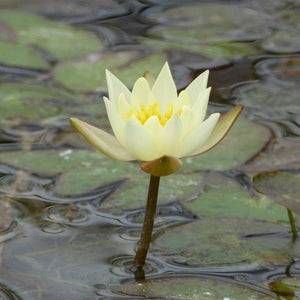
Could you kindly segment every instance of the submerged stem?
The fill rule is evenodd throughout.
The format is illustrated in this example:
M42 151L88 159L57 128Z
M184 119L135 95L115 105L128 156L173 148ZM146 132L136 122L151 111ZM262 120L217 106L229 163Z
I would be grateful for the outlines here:
M152 233L156 209L158 192L159 187L160 177L158 176L151 175L150 180L145 214L143 227L139 244L135 257L134 264L138 270L142 269L144 265L151 240Z
M293 239L296 239L298 236L297 230L296 228L294 219L292 211L289 209L287 209L289 220L291 228L292 233L293 235Z

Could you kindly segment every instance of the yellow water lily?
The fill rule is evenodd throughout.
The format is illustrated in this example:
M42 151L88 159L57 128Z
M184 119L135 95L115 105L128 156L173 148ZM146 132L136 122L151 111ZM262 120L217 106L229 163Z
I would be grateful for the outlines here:
M165 165L169 165L172 170L166 171L159 170L157 175L168 175L176 171L181 165L180 158L198 155L209 150L221 141L229 130L241 111L243 106L239 105L220 118L220 113L214 113L205 119L211 87L207 87L209 71L205 71L189 84L186 89L178 94L168 63L165 63L156 80L148 73L136 81L131 92L117 77L107 70L106 74L109 98L104 97L108 117L115 136L80 120L75 118L71 118L71 124L96 148L111 158L123 161L142 160L142 169L151 174L157 172L157 164L164 162Z

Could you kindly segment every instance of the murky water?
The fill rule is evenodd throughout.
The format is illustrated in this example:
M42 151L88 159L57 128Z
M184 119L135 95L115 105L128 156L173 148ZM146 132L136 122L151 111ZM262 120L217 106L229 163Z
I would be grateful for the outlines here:
M300 240L292 241L285 209L253 190L251 177L260 172L274 170L285 171L299 176L300 163L299 154L300 3L296 0L272 1L179 1L71 1L1 0L0 5L0 299L273 299L300 299ZM106 92L104 69L110 69L129 85L148 68L156 75L165 60L169 61L178 88L182 89L196 76L209 67L211 71L209 85L213 87L209 111L225 112L238 103L244 104L244 117L231 139L220 151L198 160L186 159L181 173L162 180L155 230L145 272L153 287L136 292L131 290L130 284L135 282L132 264L143 218L148 178L139 169L138 164L115 162L93 151L70 126L68 119L75 116L108 130L109 126L102 99ZM199 279L194 291L158 293L160 280L166 280L165 286L178 285L177 278L190 284ZM238 289L235 293L223 292L228 284ZM205 283L206 291L196 290ZM172 235L179 236L173 244ZM209 291L211 281L215 287Z

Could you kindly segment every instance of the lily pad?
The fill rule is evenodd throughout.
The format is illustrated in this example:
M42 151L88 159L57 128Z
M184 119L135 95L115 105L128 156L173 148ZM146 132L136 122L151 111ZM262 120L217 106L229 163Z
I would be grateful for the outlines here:
M41 56L36 53L33 49L25 45L19 44L15 42L5 41L0 40L0 63L7 65L9 65L27 68L38 69L48 69L48 64L43 60Z
M194 44L190 44L187 42L181 42L165 40L153 39L147 39L141 39L140 41L145 44L149 47L156 49L156 51L169 50L184 50L191 53L196 54L203 55L209 58L214 58L212 59L221 58L238 58L249 55L254 54L255 50L251 44L248 44L236 42L217 42L208 44L202 43Z
M190 158L183 159L183 165L182 169L187 170L201 170L205 169L218 170L225 170L233 168L243 164L260 152L267 144L271 137L271 133L269 129L259 124L251 122L241 115L223 141L212 150L199 156Z
M184 207L191 211L199 217L214 218L242 218L255 219L279 222L287 221L286 214L279 205L274 204L273 202L266 198L255 199L251 197L248 191L235 180L224 175L214 172L201 172L201 182L197 191L190 196L184 197L180 202Z
M148 56L133 62L128 65L128 61L131 61L138 56L136 51L125 51L112 53L102 56L89 57L79 60L73 60L64 62L58 65L57 66L54 71L54 80L72 90L85 92L89 91L106 90L106 85L105 70L108 69L113 73L127 86L131 86L137 78L143 76L144 72L149 69L155 74L159 71L166 60L165 54L157 54Z
M166 231L152 242L152 253L166 259L172 263L182 263L195 266L223 266L243 264L287 262L299 257L300 243L299 239L295 243L291 243L291 237L281 234L289 229L282 225L260 221L249 220L245 219L235 219L209 219L192 222L186 224L167 231Z
M71 27L53 22L42 17L27 13L18 11L0 10L0 21L10 26L14 31L19 42L26 45L35 45L48 52L54 57L58 59L61 59L85 55L91 53L98 53L102 47L101 42L95 34L83 30L75 29Z
M187 277L189 276L180 278L174 277L148 280L144 282L132 283L128 283L123 285L110 287L111 291L126 296L151 297L151 299L157 299L198 300L208 299L213 300L224 299L228 299L251 300L251 299L262 300L273 299L273 297L254 290L248 287L217 279L197 277Z
M78 99L76 97L62 90L47 87L21 84L14 84L6 83L4 84L0 84L0 95L1 99L0 106L1 113L0 118L0 123L8 120L12 120L20 117L29 119L29 120L53 117L62 114L62 109L59 107L57 102L60 101L62 106L63 103L72 101L77 103Z
M129 177L139 177L139 174L142 173L137 163L121 162L108 158L99 152L86 150L58 149L60 150L47 150L25 151L1 152L0 159L0 163L12 166L12 167L24 170L28 172L50 177L58 176L56 182L53 192L59 195L78 195L90 192L92 190Z
M237 168L245 172L254 173L275 170L295 170L300 168L299 155L299 151L300 143L296 140L285 139L279 139L270 144L267 148L262 151L252 160L248 162L244 165Z
M253 177L253 183L255 188L262 193L266 194L267 196L275 202L283 206L300 215L300 178L292 174L283 172L268 172L264 173L260 173Z
M111 212L134 209L145 207L149 183L149 175L136 173L135 171L135 176L130 176L130 180L126 181L116 192L111 195L100 204L100 210ZM201 189L201 185L202 175L196 174L179 174L181 173L170 176L162 177L160 181L160 185L158 199L158 205L163 204L170 203L180 199L185 199L186 197L190 197L200 189Z
M168 25L164 28L160 28L156 33L165 39L181 41L189 44L195 42L200 42L233 41L238 41L253 40L259 38L264 37L268 31L266 26L267 19L263 18L253 9L248 6L241 4L236 4L232 3L232 5L216 3L198 3L191 5L172 7L162 12L148 16L150 19ZM232 18L233 14L236 17Z

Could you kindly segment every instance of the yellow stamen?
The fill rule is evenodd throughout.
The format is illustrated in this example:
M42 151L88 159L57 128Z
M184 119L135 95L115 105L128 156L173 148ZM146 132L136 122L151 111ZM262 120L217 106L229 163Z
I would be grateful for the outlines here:
M180 116L182 112L182 108L181 108L176 111L174 111L173 103L169 103L165 114L162 117L159 105L160 104L156 101L150 105L146 108L144 104L140 102L140 110L138 111L131 109L131 110L127 112L127 120L131 118L133 116L135 116L139 122L143 125L151 116L157 116L162 126L166 126L165 125L170 118L177 112Z

